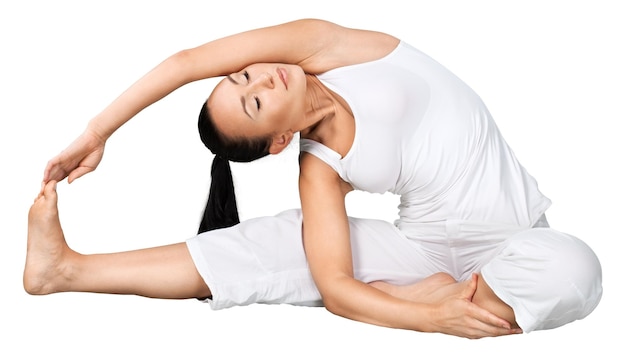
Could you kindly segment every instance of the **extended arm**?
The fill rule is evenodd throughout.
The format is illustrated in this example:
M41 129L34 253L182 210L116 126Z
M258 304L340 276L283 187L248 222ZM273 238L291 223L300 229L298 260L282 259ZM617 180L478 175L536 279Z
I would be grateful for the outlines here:
M349 227L345 209L344 196L350 188L340 179L334 171L320 160L310 154L302 153L301 160L300 191L303 213L303 236L305 250L311 271L326 308L335 314L356 320L383 326L427 332L439 332L473 338L478 337L503 335L512 333L509 323L470 302L476 287L470 285L468 290L459 295L450 297L438 303L422 303L405 300L391 296L369 285L354 279L349 238Z
M380 33L345 28L325 21L310 19L305 19L264 28L256 29L215 40L196 47L180 51L167 58L133 84L90 121L85 132L65 150L49 162L44 173L44 181L55 180L59 181L69 176L69 182L95 169L101 160L106 140L120 127L145 108L161 99L183 85L199 80L226 75L238 71L253 63L286 63L300 65L307 73L317 73L342 65L377 57L361 48L364 38L374 46L390 37Z
M119 127L143 109L159 100L183 85L199 80L226 75L238 71L251 64L259 62L300 64L304 66L311 64L319 64L313 59L324 58L316 56L332 42L326 37L320 37L319 34L331 34L341 28L331 23L315 20L300 20L270 27L252 30L211 41L197 47L180 51L167 58L126 90L105 109L90 122L90 128L97 132L105 140Z

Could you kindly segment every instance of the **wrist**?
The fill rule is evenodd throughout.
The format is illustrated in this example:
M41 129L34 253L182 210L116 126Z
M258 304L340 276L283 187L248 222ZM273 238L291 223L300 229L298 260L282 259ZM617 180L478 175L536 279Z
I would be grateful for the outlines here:
M422 332L430 333L435 332L440 332L439 327L435 323L439 314L436 304L411 302L412 308L412 312L414 312L413 319L411 322L411 330Z
M84 133L92 136L100 142L104 144L113 133L114 131L107 130L100 125L99 124L96 119L92 119L87 125L86 129L85 129Z

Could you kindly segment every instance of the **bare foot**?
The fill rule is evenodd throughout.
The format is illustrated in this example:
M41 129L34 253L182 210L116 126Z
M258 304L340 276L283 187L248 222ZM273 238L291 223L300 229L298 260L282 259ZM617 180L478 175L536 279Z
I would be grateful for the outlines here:
M453 277L445 273L436 273L416 283L410 285L400 286L393 285L380 281L369 283L374 287L379 289L393 296L415 302L430 303L435 303L450 294L451 291L458 289L458 284Z
M65 262L66 258L74 252L67 246L58 215L56 185L56 180L47 183L30 208L28 219L27 255L23 279L24 288L29 294L40 295L58 292L62 289L67 271Z

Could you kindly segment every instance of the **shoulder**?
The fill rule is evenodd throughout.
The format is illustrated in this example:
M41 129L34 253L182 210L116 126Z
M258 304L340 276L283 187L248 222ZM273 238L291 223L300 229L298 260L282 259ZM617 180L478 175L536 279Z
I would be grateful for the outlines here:
M353 189L351 185L343 180L335 170L323 161L314 155L306 152L301 152L300 157L300 166L299 185L301 197L305 195L315 198L315 196L325 195L329 193L339 193L339 196L344 196Z
M324 181L329 182L335 182L341 179L338 174L334 169L321 159L313 154L303 151L300 153L299 160L300 170L299 179L301 183L303 182L307 183Z
M300 34L310 41L313 50L308 58L299 63L306 73L319 74L335 68L371 61L384 57L394 50L400 42L398 38L380 31L347 27L321 19L301 19L293 22Z

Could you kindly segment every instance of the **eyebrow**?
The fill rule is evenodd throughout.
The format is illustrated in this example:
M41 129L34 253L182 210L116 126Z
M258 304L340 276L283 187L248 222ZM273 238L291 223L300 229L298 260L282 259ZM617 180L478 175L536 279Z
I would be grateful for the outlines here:
M250 118L252 119L252 117L248 112L246 108L246 104L245 99L242 95L241 98L241 102L244 113ZM236 85L239 85L239 83L234 80L231 76L232 75L226 75L227 79L232 83Z
M228 75L226 76L228 80L232 83L236 85L238 85L238 83L233 79L231 75Z
M251 115L248 112L246 108L246 104L244 96L241 96L241 102L244 113L250 118L252 119Z

